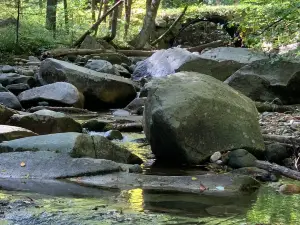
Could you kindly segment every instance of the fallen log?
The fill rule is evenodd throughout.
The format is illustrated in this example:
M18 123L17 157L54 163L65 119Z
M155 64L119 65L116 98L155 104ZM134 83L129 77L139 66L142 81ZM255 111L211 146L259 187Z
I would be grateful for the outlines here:
M269 103L255 102L256 107L258 111L262 113L263 112L277 112L281 113L288 112L292 112L296 111L296 108L291 106L285 105L280 105Z
M286 167L282 166L279 165L274 163L270 163L266 161L264 161L256 160L255 163L257 165L254 165L258 168L266 170L270 172L274 172L282 175L289 178L297 180L300 180L300 172L290 169Z
M292 136L288 136L274 135L265 134L263 135L264 141L280 142L278 143L281 143L290 144L294 146L300 146L300 138L297 138Z
M114 52L112 50L98 49L83 49L71 48L69 49L55 49L48 51L47 51L42 54L42 58L52 57L54 58L61 57L69 55L87 55L105 53L110 53ZM138 50L116 50L116 52L121 53L129 57L149 57L153 55L153 54L157 52L157 50L150 51ZM187 48L188 51L193 52L197 52L201 51L206 48L211 47L218 47L224 45L224 42L220 41L217 41L209 43L190 48Z
M224 41L218 40L216 41L215 41L208 43L193 47L187 48L188 51L193 52L200 52L205 49L208 48L214 48L224 46L226 43Z
M175 26L185 14L186 10L187 10L188 6L185 6L184 10L183 11L179 16L167 30L159 37L154 41L153 42L152 41L150 45L154 45L156 44L164 38Z
M92 27L85 32L73 45L73 47L77 47L81 45L81 44L88 35L89 35L96 30L102 21L116 9L119 5L123 3L123 0L120 0L115 4L102 16L97 20L97 22L92 25Z

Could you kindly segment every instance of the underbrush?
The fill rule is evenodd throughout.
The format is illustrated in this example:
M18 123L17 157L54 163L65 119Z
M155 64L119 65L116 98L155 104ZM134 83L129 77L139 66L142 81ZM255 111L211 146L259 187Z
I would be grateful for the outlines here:
M275 22L293 8L294 1L284 1L280 4L263 4L265 5L246 4L219 6L212 6L200 4L190 4L183 21L189 18L203 17L207 15L217 15L226 16L231 22L240 24L240 31L247 46L249 47L261 49L265 43L271 44L272 48L300 41L300 24L299 9L294 10L281 21L266 29L271 24ZM93 24L90 10L84 10L84 6L80 5L77 0L69 4L69 32L67 32L64 22L64 13L62 3L58 4L57 23L57 31L54 38L54 34L44 28L45 18L45 9L41 10L36 6L32 6L24 8L20 23L19 46L16 46L16 30L14 26L9 26L4 28L0 28L0 51L3 52L24 53L24 52L33 54L45 49L60 47L68 47ZM141 29L145 12L144 6L146 0L135 0L133 5L132 12L132 17L128 36L124 38L124 28L125 22L123 18L119 20L117 36L114 41L117 45L126 46L127 41L133 38ZM167 17L176 18L182 11L184 7L176 8L162 8L162 5L158 12L158 18L163 18ZM0 14L0 19L7 18L12 16L16 18L16 9L0 4L3 10ZM109 34L109 22L105 22L100 25L98 35L99 37L103 37Z

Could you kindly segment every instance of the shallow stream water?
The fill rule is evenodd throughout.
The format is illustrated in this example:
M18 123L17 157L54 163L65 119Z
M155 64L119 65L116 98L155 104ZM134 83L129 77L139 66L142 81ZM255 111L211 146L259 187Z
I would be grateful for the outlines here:
M85 187L65 181L33 181L25 180L0 180L0 224L19 225L41 225L45 224L72 225L93 225L126 224L130 225L157 224L200 225L204 224L213 225L227 225L236 224L240 225L257 224L265 224L300 225L300 195L294 195L288 196L277 193L274 188L267 185L263 186L254 193L235 196L207 196L200 194L166 193L147 191L142 189L120 190L105 190L92 187ZM169 175L190 175L206 173L203 168L181 169L150 167L154 160L148 145L140 148L141 144L133 141L144 137L142 133L126 133L123 140L114 142L127 148L142 158L145 162L143 169L144 174ZM94 135L102 135L105 133L90 133Z

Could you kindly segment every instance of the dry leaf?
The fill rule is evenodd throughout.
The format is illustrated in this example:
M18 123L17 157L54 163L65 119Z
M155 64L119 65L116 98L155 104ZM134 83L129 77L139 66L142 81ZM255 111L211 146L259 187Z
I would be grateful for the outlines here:
M204 186L205 185L200 184L200 192L204 192L204 191L209 189Z
M21 167L25 167L26 165L26 163L25 162L21 162L20 165Z
M196 177L192 177L193 182L194 181L198 179Z

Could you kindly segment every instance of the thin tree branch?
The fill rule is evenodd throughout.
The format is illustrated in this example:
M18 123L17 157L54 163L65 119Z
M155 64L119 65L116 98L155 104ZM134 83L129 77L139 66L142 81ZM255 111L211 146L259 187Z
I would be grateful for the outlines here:
M185 7L182 13L181 14L173 23L169 28L169 29L164 32L161 36L151 43L151 45L155 45L156 44L160 41L169 33L170 33L170 32L180 20L184 15L188 7L189 6L185 6Z

